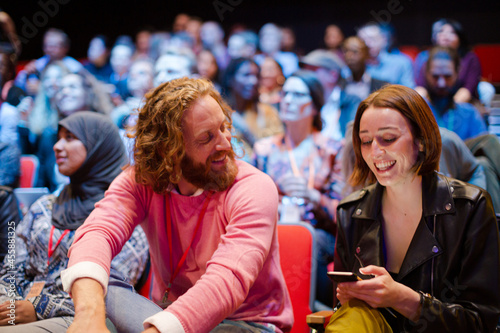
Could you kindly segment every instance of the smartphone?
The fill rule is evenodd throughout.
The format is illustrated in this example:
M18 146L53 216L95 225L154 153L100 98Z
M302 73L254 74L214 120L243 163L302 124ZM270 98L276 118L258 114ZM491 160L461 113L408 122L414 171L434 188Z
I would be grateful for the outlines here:
M339 283L344 282L353 282L362 280L359 276L352 272L331 271L330 271L328 272L327 273L328 277L335 282Z

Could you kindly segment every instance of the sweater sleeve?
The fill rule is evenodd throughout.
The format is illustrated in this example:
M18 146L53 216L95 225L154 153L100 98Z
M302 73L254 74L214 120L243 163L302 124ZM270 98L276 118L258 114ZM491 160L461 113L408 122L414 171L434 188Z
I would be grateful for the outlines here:
M119 253L126 242L131 236L135 227L145 218L144 190L142 186L136 184L133 172L129 169L117 177L110 186L103 199L97 203L94 210L89 216L83 225L77 230L74 242L68 253L69 259L68 269L62 272L63 284L65 291L69 292L74 281L79 278L88 277L96 279L89 270L77 270L77 264L88 263L98 264L109 277L111 260ZM103 285L102 273L98 280ZM102 286L106 292L106 285Z
M259 172L240 180L229 189L223 205L223 213L228 223L222 236L218 247L207 264L206 272L197 283L165 310L172 313L180 322L186 332L209 331L239 308L246 299L250 290L260 273L269 254L275 234L277 217L278 194L273 181L267 176ZM258 305L264 301L255 299L258 304L248 304L258 312Z

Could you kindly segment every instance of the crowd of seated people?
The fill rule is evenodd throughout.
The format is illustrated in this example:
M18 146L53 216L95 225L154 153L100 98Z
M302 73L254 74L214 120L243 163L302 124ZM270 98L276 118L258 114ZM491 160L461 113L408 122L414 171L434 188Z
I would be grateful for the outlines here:
M70 36L58 29L48 28L43 38L42 57L27 63L21 71L15 72L17 54L11 50L0 50L0 194L11 195L11 189L19 186L21 154L35 154L40 163L36 187L47 187L52 194L30 211L21 223L31 223L44 209L50 212L74 185L73 173L61 172L56 163L55 146L61 139L61 132L79 111L92 111L113 123L121 137L129 163L133 164L133 138L126 133L136 123L136 114L149 91L163 83L182 77L202 77L211 81L232 109L232 142L239 158L252 164L270 176L275 182L280 194L280 220L287 223L291 219L309 222L318 230L320 245L317 298L330 307L333 303L331 283L323 279L327 264L333 261L335 240L337 203L354 190L348 183L354 157L350 127L359 104L373 92L389 84L399 84L415 89L429 105L441 130L443 141L442 172L496 192L500 186L486 184L500 174L500 166L475 157L463 142L488 135L486 118L471 102L477 97L481 70L477 56L470 49L462 26L454 20L440 19L432 27L432 46L422 51L414 61L408 56L391 50L385 27L372 22L362 26L355 35L347 36L337 24L325 28L324 44L307 53L297 46L293 29L269 22L255 32L239 24L227 34L220 23L179 13L169 31L156 31L150 27L139 30L135 36L120 35L114 42L103 33L90 39L86 58L80 62L70 56ZM500 211L500 193L491 193L496 209ZM88 155L92 145L74 133L77 140L84 142ZM34 225L18 229L26 236ZM493 171L490 180L485 178L485 168ZM35 316L46 319L37 307ZM39 301L32 300L36 308Z

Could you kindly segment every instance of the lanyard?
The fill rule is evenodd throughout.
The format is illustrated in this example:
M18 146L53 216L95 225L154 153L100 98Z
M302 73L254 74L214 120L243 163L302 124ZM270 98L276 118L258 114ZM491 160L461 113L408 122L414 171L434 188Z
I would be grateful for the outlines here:
M174 280L178 274L186 259L189 251L197 234L197 232L200 226L206 211L209 202L212 194L210 191L204 201L202 209L200 214L191 240L189 244L174 270L173 263L172 240L172 225L170 209L169 200L169 195L167 192L165 199L167 226L167 233L168 243L170 255L170 265L171 277L163 298L162 302L166 302L168 299L168 295L171 289L172 284Z
M297 165L293 152L291 144L289 140L288 135L285 135L285 143L286 145L292 171L294 175L294 176L298 177L302 176L300 171ZM307 188L311 189L314 188L314 183L315 171L314 166L313 159L310 155L309 158L309 175L308 179Z
M58 246L62 240L70 231L69 229L66 229L62 234L57 241L55 246L53 247L52 248L53 242L53 236L55 228L55 226L52 226L51 229L49 238L48 249L48 256L47 265L49 265L51 256L52 256L55 250Z

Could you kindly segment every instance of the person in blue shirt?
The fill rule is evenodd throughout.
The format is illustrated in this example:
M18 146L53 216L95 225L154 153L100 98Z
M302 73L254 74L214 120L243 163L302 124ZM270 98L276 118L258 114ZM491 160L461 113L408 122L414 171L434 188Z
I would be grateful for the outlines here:
M371 22L361 27L357 32L357 36L365 42L369 49L370 57L367 62L367 66L366 71L374 78L396 84L400 84L411 88L415 88L415 83L412 64L410 58L401 54L393 54L386 51L388 43L386 35L379 24Z
M484 119L476 108L472 105L468 103L456 103L453 98L458 88L458 72L460 60L457 52L450 48L442 47L434 47L429 54L429 58L426 69L426 88L429 93L428 103L431 108L439 126L455 132L463 141L483 134L487 134L487 128Z

